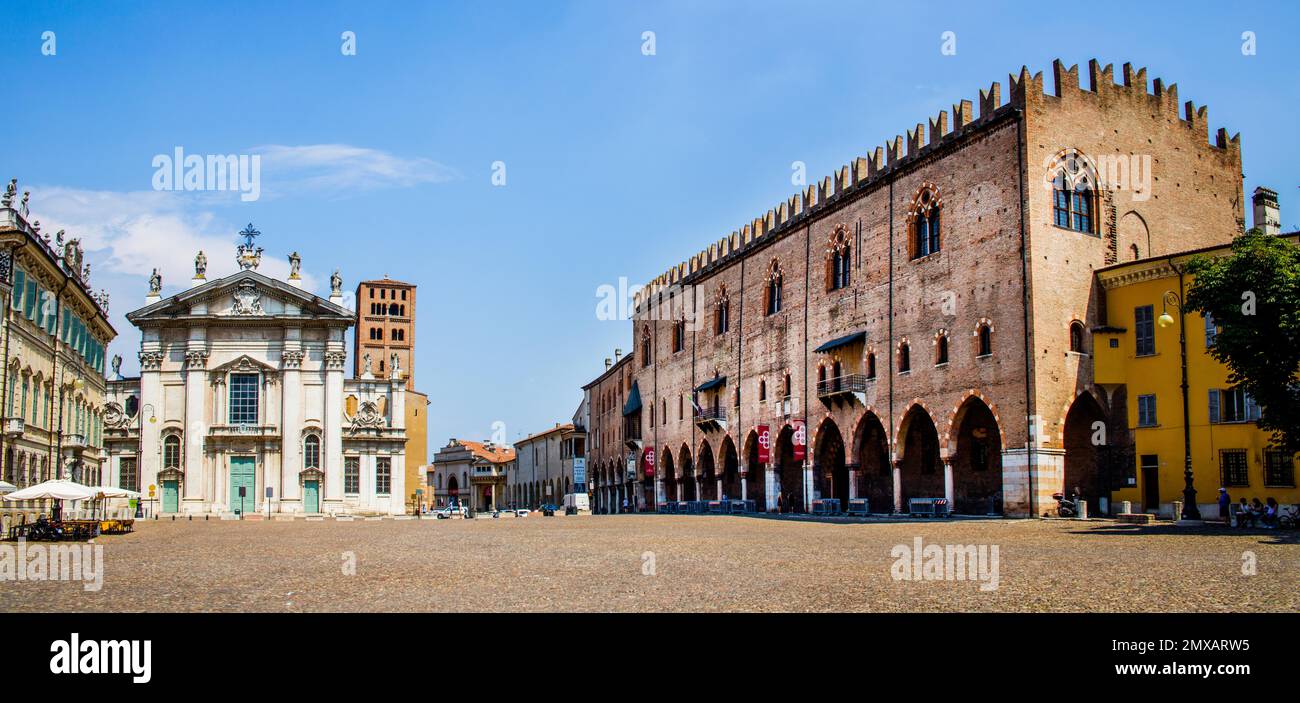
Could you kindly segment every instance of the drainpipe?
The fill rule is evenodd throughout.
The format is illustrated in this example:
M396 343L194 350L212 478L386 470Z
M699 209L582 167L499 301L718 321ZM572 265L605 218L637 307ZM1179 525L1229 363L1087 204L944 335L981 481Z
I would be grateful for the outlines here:
M4 320L5 328L3 377L0 381L0 399L5 405L5 413L0 413L0 417L7 417L10 411L8 382L9 376L8 366L10 343L12 332L12 284L10 299L5 302ZM17 251L26 246L27 242L25 237L18 245L10 249L10 284L13 280L13 273L17 265ZM0 432L0 464L4 464L3 468L8 469L3 447L3 432Z
M1032 393L1030 326L1027 245L1025 223L1025 201L1023 124L1025 117L1022 110L1016 109L1018 179L1020 211L1020 224L1019 228L1022 282L1022 317L1024 330L1025 396L1026 427L1027 431L1026 457L1029 515L1033 518L1037 513L1035 502L1035 486L1032 463L1030 457L1033 450L1028 438L1034 436L1032 413Z
M886 439L889 449L888 457L891 480L891 488L898 490L893 484L896 450L894 434L894 361L893 357L894 333L894 180L892 176L888 181L889 193L889 229L888 263L889 269L888 302L888 343L885 349L885 368L888 381L888 427L886 431ZM891 514L898 509L891 496ZM879 372L879 357L876 364Z

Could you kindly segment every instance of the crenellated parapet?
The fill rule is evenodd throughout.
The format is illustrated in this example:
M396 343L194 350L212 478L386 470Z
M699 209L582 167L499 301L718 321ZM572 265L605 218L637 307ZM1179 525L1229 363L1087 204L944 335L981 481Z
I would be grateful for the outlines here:
M746 250L816 217L850 196L873 189L897 173L1017 111L1026 112L1033 108L1047 109L1076 100L1142 100L1154 115L1178 123L1206 142L1206 146L1239 158L1240 134L1229 137L1224 129L1217 130L1213 143L1209 143L1208 113L1205 106L1196 107L1191 101L1179 106L1176 86L1155 78L1148 92L1147 70L1124 63L1120 83L1116 83L1111 64L1102 66L1095 59L1088 62L1088 88L1081 85L1078 64L1067 67L1058 59L1052 64L1053 93L1044 94L1043 72L1031 74L1027 67L1007 76L1007 103L1002 103L1002 86L998 81L979 91L977 116L974 101L964 99L909 129L865 155L856 158L819 181L815 181L766 212L652 280L634 299L638 310L648 294L681 284L697 273L743 254Z

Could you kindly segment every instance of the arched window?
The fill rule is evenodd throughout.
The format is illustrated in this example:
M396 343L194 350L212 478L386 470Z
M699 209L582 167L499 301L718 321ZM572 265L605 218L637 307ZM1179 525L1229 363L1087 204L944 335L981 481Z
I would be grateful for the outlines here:
M783 375L783 398L790 398L792 394L791 375L788 372Z
M938 252L941 248L941 231L940 227L941 203L936 185L925 183L914 199L909 216L909 226L911 230L911 259L915 260Z
M313 434L308 434L304 440L303 445L303 467L306 469L320 469L320 439L319 435Z
M179 437L173 434L164 438L163 445L163 468L168 469L179 469L181 464L181 446Z
M1070 351L1078 353L1085 353L1085 329L1082 321L1074 320L1070 326Z
M948 340L946 334L940 334L936 340L936 365L948 364Z
M727 295L725 286L719 287L719 293L715 305L715 334L720 335L726 333L729 329L729 299Z
M686 325L683 319L674 322L673 329L673 351L674 353L683 351L685 346L684 342L686 331Z
M875 379L877 375L876 368L876 356L874 352L868 354L867 359L867 379Z
M1048 172L1052 175L1053 197L1053 222L1058 227L1089 234L1097 234L1095 211L1097 207L1096 178L1096 168L1088 157L1074 149L1069 149L1057 155Z
M653 361L651 335L648 325L643 328L642 339L642 367L649 367Z
M979 326L977 334L978 338L978 356L984 356L991 355L991 328L989 324L984 323Z
M840 224L835 227L828 244L826 282L828 291L833 291L850 286L851 267L850 244L846 225Z
M125 402L125 413L128 418L136 417L134 416L138 413L139 401L136 396L128 396Z
M898 368L900 373L906 372L910 371L910 345L906 342L902 342L899 347Z
M766 401L766 385L765 380L759 380L759 401Z
M764 307L767 315L775 314L781 311L782 307L783 283L783 274L778 263L775 259L771 263L768 278L768 284L766 290L766 299Z

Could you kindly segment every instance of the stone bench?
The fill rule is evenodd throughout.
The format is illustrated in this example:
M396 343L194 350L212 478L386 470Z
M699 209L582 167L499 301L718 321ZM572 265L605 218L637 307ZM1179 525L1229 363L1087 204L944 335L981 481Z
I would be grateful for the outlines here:
M1154 524L1156 520L1155 515L1147 513L1121 513L1116 516L1116 521L1120 523L1131 524L1138 524L1143 525Z

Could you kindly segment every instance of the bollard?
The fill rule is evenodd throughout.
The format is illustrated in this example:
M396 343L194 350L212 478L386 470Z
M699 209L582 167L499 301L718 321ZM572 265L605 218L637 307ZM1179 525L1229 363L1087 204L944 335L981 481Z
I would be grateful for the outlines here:
M188 517L188 521L192 521L193 516L191 513Z
M1076 504L1077 516L1078 519L1088 519L1088 504L1086 500L1080 498Z
M210 515L205 515L205 521L208 521L210 517Z

